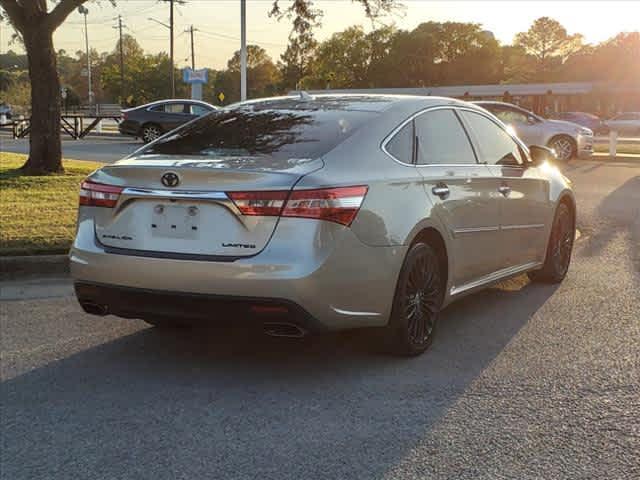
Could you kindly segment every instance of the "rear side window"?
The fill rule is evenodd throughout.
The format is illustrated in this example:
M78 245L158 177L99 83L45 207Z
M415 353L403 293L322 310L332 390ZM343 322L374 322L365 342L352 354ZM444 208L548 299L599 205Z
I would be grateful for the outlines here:
M395 134L390 141L386 144L385 148L389 154L390 154L399 161L409 164L413 163L414 143L414 130L413 123L411 120Z
M154 154L225 157L260 156L270 156L276 159L290 159L317 158L329 152L378 114L373 112L345 110L305 109L282 109L272 108L267 108L251 105L246 105L231 109L220 110L199 118L149 146L142 154Z
M479 148L479 159L484 162L490 165L522 165L523 161L522 154L518 145L507 132L506 132L494 122L483 115L467 111L463 111L462 116L468 124L471 134L474 138Z
M416 147L417 153L417 164L476 164L476 159L471 144L461 124L453 110L443 109L425 113L415 118L415 131L417 143Z
M186 104L172 103L170 104L166 104L165 107L165 112L168 113L174 113L178 114L187 113L185 110Z
M148 110L154 112L164 112L164 108L165 106L164 104L160 104L149 108Z
M528 122L528 116L522 112L514 110L508 109L501 109L499 108L492 111L496 117L498 117L502 122L506 124L519 123L523 124Z
M210 112L212 110L208 108L201 105L193 104L191 104L190 107L191 114L199 116L204 115Z

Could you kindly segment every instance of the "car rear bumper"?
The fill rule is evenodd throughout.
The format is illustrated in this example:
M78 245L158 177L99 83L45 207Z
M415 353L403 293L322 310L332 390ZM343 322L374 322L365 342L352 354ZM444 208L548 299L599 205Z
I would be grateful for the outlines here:
M249 298L250 302L277 301L298 306L317 322L317 328L333 330L384 325L388 322L397 279L407 247L371 247L360 242L351 229L335 224L306 219L282 218L267 247L257 255L232 261L210 261L147 257L109 253L96 241L93 222L89 217L80 220L77 236L70 254L71 273L77 283L105 285L111 288L128 288L154 292L156 296L204 295L211 297L231 297L236 305ZM150 313L130 296L110 296L111 312L127 314L121 316L143 318ZM178 310L185 312L190 308L186 306ZM161 310L168 308L163 301Z
M258 326L262 324L279 324L295 325L304 332L317 333L325 331L326 327L315 319L299 305L287 300L279 299L185 293L134 288L83 282L76 282L74 286L77 299L87 313L105 315L111 314L125 318L139 318L152 320L161 319L180 319L194 325L211 325L213 320L216 324L227 325Z

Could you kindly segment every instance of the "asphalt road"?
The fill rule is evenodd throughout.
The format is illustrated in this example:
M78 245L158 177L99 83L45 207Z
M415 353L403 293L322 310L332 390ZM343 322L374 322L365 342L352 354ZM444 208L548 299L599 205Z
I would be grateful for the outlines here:
M0 478L7 479L359 479L639 479L640 471L640 163L571 162L566 174L574 180L579 203L579 226L582 232L567 279L559 286L532 285L523 276L458 302L446 310L435 344L427 354L410 360L373 353L359 336L345 333L296 342L212 332L166 334L147 327L142 322L85 316L71 296L69 280L41 280L3 285L0 349L2 353Z
M68 159L87 160L109 163L116 161L131 153L144 145L141 141L129 137L121 136L104 136L89 136L81 140L74 140L69 137L63 136L62 145L63 157ZM29 150L29 139L13 139L5 132L0 132L0 151L28 154Z

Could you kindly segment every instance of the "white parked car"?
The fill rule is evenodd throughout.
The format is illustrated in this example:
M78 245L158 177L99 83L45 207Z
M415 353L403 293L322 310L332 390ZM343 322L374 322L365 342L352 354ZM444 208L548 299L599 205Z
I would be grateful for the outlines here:
M609 120L605 122L610 129L616 131L620 134L640 136L640 112L627 112L625 113L621 113Z
M491 101L479 101L474 103L488 110L496 116L505 124L512 127L519 138L527 145L544 145L554 149L559 160L566 161L574 157L587 158L593 154L593 142L594 134L590 129L568 121L546 119L522 108L508 103Z

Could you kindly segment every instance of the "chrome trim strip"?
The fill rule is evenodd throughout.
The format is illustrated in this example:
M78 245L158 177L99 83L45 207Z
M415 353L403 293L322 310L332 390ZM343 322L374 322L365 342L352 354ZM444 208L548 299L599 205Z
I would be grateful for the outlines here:
M394 161L401 165L420 168L433 167L473 167L486 166L486 163L476 161L475 163L443 164L425 164L423 165L403 162L395 157L387 151L386 146L401 129L408 123L412 121L417 117L428 112L445 109L457 111L469 111L483 116L491 121L504 131L520 145L526 148L522 142L509 132L504 124L495 122L497 117L491 115L491 113L482 108L477 109L472 107L456 104L449 104L447 105L439 105L426 108L413 114L406 119L395 128L384 138L381 144L381 150ZM473 141L469 139L470 145L475 148ZM466 129L465 125L460 126Z
M191 191L169 190L147 189L142 188L128 187L123 190L120 196L117 209L121 208L123 204L133 199L139 198L148 199L177 200L206 201L216 203L226 208L240 218L243 217L241 213L233 201L229 198L225 192L213 191Z
M493 283L505 278L538 268L542 266L542 262L532 262L518 266L505 268L497 271L458 287L452 286L450 290L450 296L454 296L469 290L483 286L487 284Z
M512 225L502 226L501 229L504 230L515 230L530 229L534 229L543 228L546 226L543 224L523 224L521 225Z
M330 306L333 311L339 314L353 316L379 316L382 314L374 312L369 312L351 311L340 309L333 306Z
M130 197L146 198L149 197L153 198L174 199L205 200L210 200L219 201L230 200L225 192L193 191L167 190L147 189L128 187L123 190L121 194Z
M461 234L473 233L486 232L493 232L497 231L501 228L497 226L493 227L481 227L465 228L461 228L452 230L454 236Z

